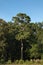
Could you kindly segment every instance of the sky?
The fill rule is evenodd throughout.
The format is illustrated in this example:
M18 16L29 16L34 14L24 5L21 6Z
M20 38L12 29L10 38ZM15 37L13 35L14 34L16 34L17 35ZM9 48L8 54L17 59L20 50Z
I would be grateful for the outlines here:
M26 13L29 17L30 15L31 21L32 22L42 22L43 20L43 0L0 0L0 18L1 18L7 21L11 21L13 16L15 16L19 13Z

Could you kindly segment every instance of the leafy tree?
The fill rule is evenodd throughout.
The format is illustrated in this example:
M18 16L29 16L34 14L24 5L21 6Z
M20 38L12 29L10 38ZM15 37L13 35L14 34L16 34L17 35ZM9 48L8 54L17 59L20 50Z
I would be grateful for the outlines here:
M16 35L16 39L20 41L21 43L21 59L23 59L23 40L27 38L30 34L30 32L28 26L29 20L30 22L30 17L25 14L21 13L19 13L19 15L18 13L16 17L13 17L13 20L19 24L16 26L18 30L18 33Z
M18 13L14 18L13 16L12 21L8 22L7 22L2 19L0 19L0 61L3 61L1 62L5 61L5 62L9 60L11 60L12 63L13 61L19 59L17 60L22 59L26 60L26 59L30 60L31 58L34 59L39 59L43 58L43 22L39 23L30 23L31 19L29 16L24 13Z

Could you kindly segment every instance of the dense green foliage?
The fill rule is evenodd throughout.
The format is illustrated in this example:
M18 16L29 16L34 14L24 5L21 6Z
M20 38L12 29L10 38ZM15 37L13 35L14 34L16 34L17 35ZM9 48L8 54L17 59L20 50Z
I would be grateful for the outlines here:
M0 62L4 61L5 62L9 60L13 61L12 62L18 59L18 60L22 59L26 60L29 59L27 60L34 59L43 59L43 22L41 23L33 23L29 22L31 21L31 18L25 14L21 13L18 14L14 17L12 17L12 21L11 22L7 22L2 19L0 19Z

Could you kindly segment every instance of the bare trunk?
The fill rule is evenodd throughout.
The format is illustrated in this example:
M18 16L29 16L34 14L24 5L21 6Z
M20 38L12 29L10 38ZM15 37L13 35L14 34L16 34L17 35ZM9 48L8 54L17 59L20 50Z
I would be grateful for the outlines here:
M23 43L21 39L21 58L23 61Z

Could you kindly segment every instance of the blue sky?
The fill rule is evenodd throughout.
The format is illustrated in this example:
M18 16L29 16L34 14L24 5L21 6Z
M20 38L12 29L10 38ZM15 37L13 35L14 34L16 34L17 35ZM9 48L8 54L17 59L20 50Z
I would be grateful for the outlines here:
M34 22L42 22L43 20L43 0L0 0L0 18L1 18L7 21L11 21L13 16L16 16L17 13L25 13L31 17L31 21Z

